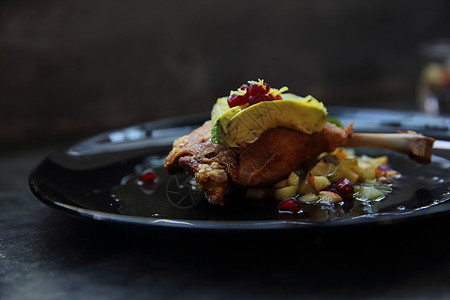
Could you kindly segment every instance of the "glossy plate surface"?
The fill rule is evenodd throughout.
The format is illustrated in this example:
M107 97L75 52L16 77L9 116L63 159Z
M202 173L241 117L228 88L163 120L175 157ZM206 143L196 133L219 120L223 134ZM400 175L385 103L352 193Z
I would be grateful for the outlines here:
M263 230L278 229L295 230L309 228L327 228L340 226L371 225L380 225L388 223L405 222L439 214L446 214L450 212L450 157L446 151L434 156L432 164L424 166L412 163L407 157L385 150L363 149L357 150L357 154L367 154L373 156L388 155L390 166L401 173L402 177L394 182L394 191L385 200L369 203L356 203L350 212L342 213L321 209L298 216L279 214L273 201L259 202L243 198L244 191L237 191L227 197L228 204L222 207L209 205L196 188L191 178L185 174L169 175L163 169L164 159L168 152L174 139L201 125L207 116L199 115L151 122L100 134L80 142L66 149L58 150L51 154L38 165L30 175L29 182L32 192L44 203L77 217L109 223L144 226L156 228L161 227L215 230ZM156 181L149 184L142 184L138 179L145 169L152 169L156 174Z

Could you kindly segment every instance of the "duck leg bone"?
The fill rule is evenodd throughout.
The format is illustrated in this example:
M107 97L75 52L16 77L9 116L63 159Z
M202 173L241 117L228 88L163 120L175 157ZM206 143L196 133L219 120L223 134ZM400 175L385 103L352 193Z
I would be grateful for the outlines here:
M381 148L394 151L408 155L410 159L418 163L427 164L431 162L431 154L433 145L435 140L432 138L421 135L414 132L406 132L404 133L355 133L351 134L344 144L345 147L366 147Z

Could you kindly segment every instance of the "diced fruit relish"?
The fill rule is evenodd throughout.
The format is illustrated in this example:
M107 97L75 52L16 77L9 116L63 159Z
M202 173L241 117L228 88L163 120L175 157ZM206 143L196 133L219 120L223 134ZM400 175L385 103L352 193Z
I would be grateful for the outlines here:
M339 148L332 153L324 153L318 156L315 164L310 166L307 170L299 170L292 172L289 178L283 180L268 188L255 188L247 190L247 197L260 198L273 198L277 201L281 201L278 205L278 210L281 214L285 212L294 213L300 212L307 215L313 206L317 206L318 210L325 207L338 207L343 213L349 213L355 205L355 200L359 203L368 203L372 201L380 201L392 192L391 182L398 177L399 173L389 168L386 156L372 158L365 155L358 158L351 149Z

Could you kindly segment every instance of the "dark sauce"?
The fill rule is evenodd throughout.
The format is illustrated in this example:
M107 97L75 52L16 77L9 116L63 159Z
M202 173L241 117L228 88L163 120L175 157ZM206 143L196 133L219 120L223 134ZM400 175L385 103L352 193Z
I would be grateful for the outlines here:
M392 167L403 175L392 183L392 192L385 197L371 201L360 200L351 198L335 204L302 204L300 212L295 214L278 212L277 207L278 202L272 199L251 199L245 197L245 190L233 189L226 197L224 206L210 205L204 197L202 192L198 190L192 177L183 173L172 175L167 173L163 167L165 156L152 156L135 165L132 173L125 175L119 183L111 189L110 193L112 201L110 205L120 214L165 219L206 220L289 220L307 222L320 222L347 219L370 215L392 215L407 214L430 208L450 200L450 178L446 177L450 168L450 161L441 157L433 157L433 163L429 165L421 165L413 163L403 156L389 153L389 161ZM156 176L156 180L148 187L139 180L143 170L152 169Z

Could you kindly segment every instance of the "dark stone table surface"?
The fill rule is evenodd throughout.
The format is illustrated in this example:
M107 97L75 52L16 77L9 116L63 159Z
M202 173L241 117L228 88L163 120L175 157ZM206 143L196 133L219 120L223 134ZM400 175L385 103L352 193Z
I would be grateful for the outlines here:
M7 299L265 299L450 299L450 224L448 215L427 219L414 223L391 225L374 228L359 228L321 232L274 234L241 234L194 232L170 230L136 231L73 219L42 204L29 191L27 178L31 170L52 149L41 148L1 154L0 162L0 299Z

